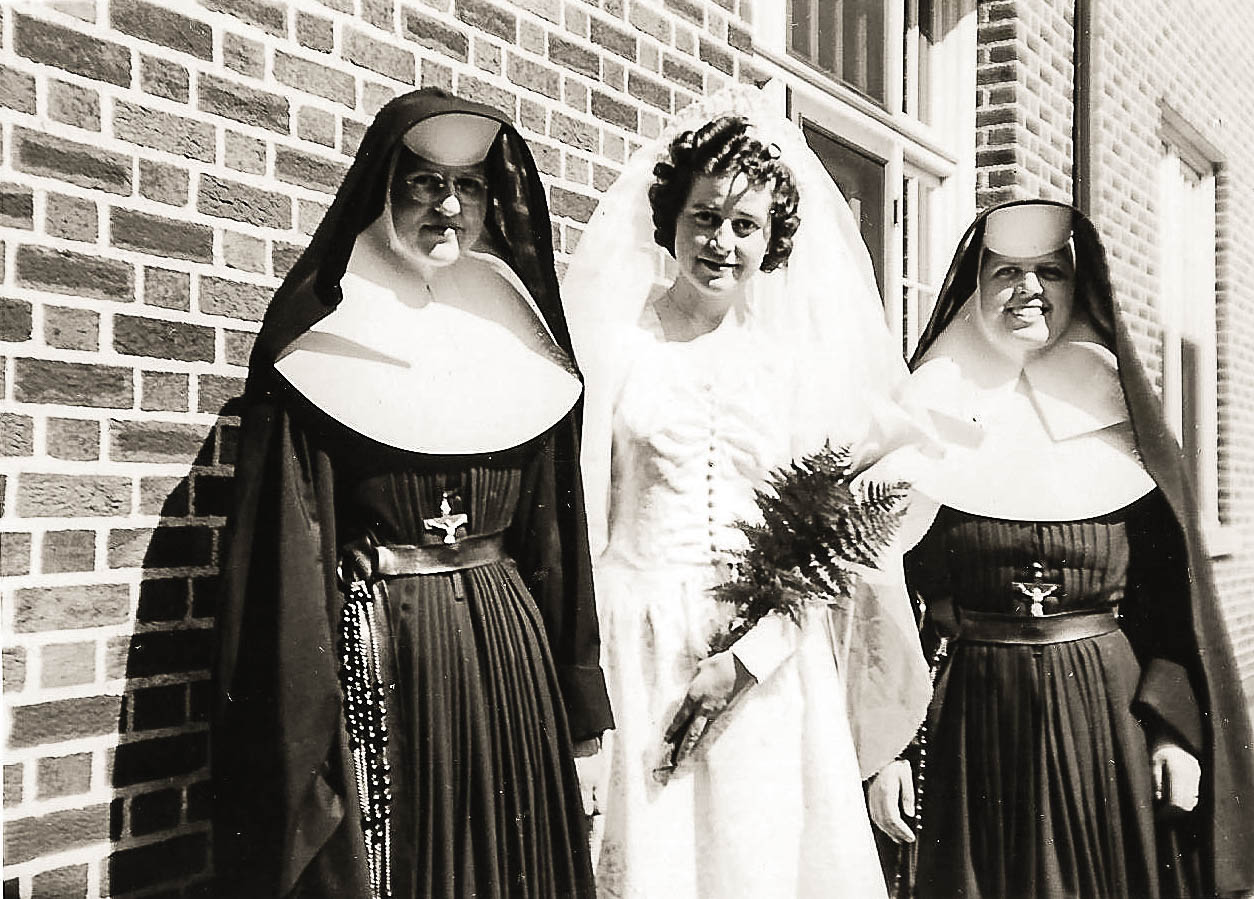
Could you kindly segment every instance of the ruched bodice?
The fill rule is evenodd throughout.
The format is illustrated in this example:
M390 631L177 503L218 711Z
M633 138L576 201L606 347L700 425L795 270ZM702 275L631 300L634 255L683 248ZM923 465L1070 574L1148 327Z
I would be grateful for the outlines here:
M614 447L608 557L614 561L656 567L660 565L704 565L745 544L736 522L757 517L753 487L762 483L769 470L788 461L788 399L780 389L780 360L749 330L728 324L691 342L667 342L648 332L636 336L642 342L622 386L614 416Z

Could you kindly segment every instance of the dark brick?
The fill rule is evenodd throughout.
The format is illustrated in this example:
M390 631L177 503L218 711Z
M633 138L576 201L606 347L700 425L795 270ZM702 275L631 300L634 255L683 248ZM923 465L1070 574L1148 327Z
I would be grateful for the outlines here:
M169 60L145 55L141 57L141 89L146 93L172 100L181 103L186 103L190 97L189 76L187 68Z
M36 793L38 798L45 799L87 792L90 788L92 758L90 753L81 753L72 755L39 759L37 764Z
M138 462L185 462L195 457L204 437L201 426L159 421L115 421L110 422L110 457L115 461Z
M131 408L133 404L133 387L131 370L123 367L20 358L15 360L15 398L20 402L49 403L67 405L112 408Z
M225 344L225 360L229 365L247 366L256 337L255 333L242 331L224 330Z
M4 854L7 864L19 864L39 857L55 846L58 852L109 839L108 804L99 804L91 807L44 813L39 816L6 821L4 833Z
M32 543L30 534L17 532L0 532L0 577L24 575L30 573L31 547ZM4 692L14 690L13 686L6 676L4 686ZM6 655L6 665L8 660Z
M348 73L277 50L274 61L274 75L277 80L286 85L339 103L350 108L356 106L356 87L354 77Z
M734 57L723 46L716 42L708 39L703 35L699 39L699 58L704 62L712 66L727 75L731 75L735 72Z
M56 348L76 350L93 351L99 349L99 314L91 310L65 307L45 306L44 337L45 343Z
M345 27L342 33L341 42L341 54L347 61L406 84L414 84L416 71L415 58L411 52L379 41L357 30Z
M15 184L0 184L0 227L18 228L26 230L33 230L33 193L30 188Z
M704 26L705 22L704 9L699 0L665 0L664 4L666 9L690 21L699 26Z
M194 494L194 514L201 516L226 516L233 509L234 485L234 477L220 475L203 475L196 475Z
M560 99L560 74L553 69L510 51L507 58L507 76L511 82L554 99Z
M118 315L114 321L113 348L119 353L185 361L214 361L214 333L212 328L201 325L144 317Z
M171 828L179 823L182 806L182 789L167 789L136 795L131 802L131 835L140 836Z
M130 731L140 731L173 727L183 724L187 719L187 688L184 683L136 690L129 699L131 711ZM186 588L183 592L183 605L186 610Z
M51 79L48 85L48 116L56 121L86 130L99 131L101 123L101 109L99 92L78 85Z
M207 735L203 733L189 733L171 737L141 740L120 744L116 750L113 766L113 786L118 787L131 786L136 784L193 773L205 765L207 758ZM176 669L164 669L153 673L163 673ZM170 632L173 633L198 633L196 631Z
M673 54L666 54L663 60L662 74L667 79L698 93L704 89L704 74L701 69L686 62Z
M321 52L330 52L334 46L334 24L332 20L323 18L304 11L296 11L296 33L297 41L301 46Z
M22 171L116 194L129 195L132 188L130 159L123 155L18 127L15 131L15 166Z
M207 820L211 814L214 795L212 784L206 780L191 785L185 790L186 798L187 817L189 821L198 821Z
M163 622L184 620L187 616L189 608L188 582L186 578L159 578L142 580L140 586L137 619L142 622ZM158 720L165 722L166 718L161 712L162 705L141 715L138 693L133 703L132 728L139 729L170 726L166 723L152 723ZM182 722L182 704L180 699L178 719L169 724ZM166 687L155 690L172 690L176 688ZM165 694L153 693L157 697Z
M46 443L48 455L53 458L77 461L93 461L99 458L100 446L100 422L89 419L50 418L47 423Z
M171 9L137 0L110 0L110 22L113 28L126 34L205 60L213 60L213 36L211 27L206 23L179 14Z
M406 35L420 45L462 62L468 62L469 40L466 34L450 26L443 21L410 9L405 9L403 23ZM423 85L427 86L428 82L425 73L425 59Z
M215 154L215 140L214 129L211 124L129 103L119 100L114 105L113 125L115 134L120 140L205 162L213 162Z
M194 618L205 618L212 617L214 612L214 606L221 593L221 586L220 577L216 576L209 577L197 577L193 579L193 605L192 614ZM197 701L198 692L194 688L192 696L194 713L197 707ZM209 697L201 696L201 709L205 707L209 701Z
M753 42L752 33L749 29L743 28L733 23L728 26L728 43L737 50L746 53L753 53Z
M281 95L253 88L209 74L202 74L198 83L198 108L205 112L222 116L245 124L269 129L282 134L289 133L290 125L289 105L287 99Z
M198 411L218 413L226 403L242 394L245 380L238 378L210 375L198 375Z
M201 276L198 309L204 313L260 322L274 292L270 287L209 276Z
M48 235L73 240L94 242L99 235L99 219L97 203L92 199L49 192L45 199L45 231ZM119 273L124 268L114 263ZM93 263L105 262L93 259Z
M228 130L225 136L225 162L228 167L240 171L262 175L266 174L266 146L265 142Z
M324 188L331 194L337 189L347 173L348 167L340 162L284 146L277 146L275 150L275 175L279 180L294 184Z
M666 112L671 110L671 92L669 87L665 84L641 74L633 69L628 76L628 93L632 96L644 101Z
M639 127L638 113L635 107L616 99L610 95L601 91L593 90L592 95L591 108L594 115L603 120L621 127L629 131L635 132Z
M24 287L66 295L128 301L134 297L134 270L130 264L87 254L30 245L19 246L16 255L17 283Z
M32 115L36 113L36 85L34 77L5 66L0 66L0 105L21 112Z
M169 881L183 882L204 871L208 855L206 834L190 834L139 847L117 850L108 858L109 895L118 895Z
M619 56L632 62L637 61L638 48L636 36L630 31L607 21L597 18L592 18L590 22L590 37L592 41L609 50Z
M266 274L266 243L264 239L232 231L224 230L222 234L222 246L223 260L227 267L245 270L259 274Z
M23 767L21 763L3 765L3 804L5 808L19 804L22 798L23 786ZM8 679L6 678L5 688L11 688Z
M95 566L95 532L88 530L48 531L44 536L42 551L42 569L44 573L55 573L93 570Z
M1012 165L1016 163L1016 151L1013 147L989 150L980 150L976 152L976 168L983 168L1001 165Z
M498 37L509 43L515 42L517 35L517 17L511 12L500 6L487 0L455 0L454 9L458 18L472 28Z
M517 104L517 98L515 94L494 84L467 74L459 75L459 95L474 101L484 103L504 112L512 118Z
M213 233L209 226L175 220L132 210L113 208L110 217L110 227L113 246L161 256L170 257L199 262L212 262L213 248Z
M141 379L141 401L140 408L147 411L187 411L189 379L188 374L169 372L143 372Z
M223 35L223 53L224 63L228 68L245 76L259 79L265 76L265 46L261 43L237 34L228 32Z
M595 210L597 203L595 199L555 186L551 189L550 212L554 216L571 218L581 222L587 222Z
M32 335L32 308L29 302L12 298L0 297L0 340L11 342L22 342L30 339Z
M116 638L109 643L129 640L127 675L131 677L143 677L208 669L212 654L212 630L204 628L167 631L153 631L137 634L129 638ZM190 773L181 769L170 773Z
M197 210L203 214L270 228L285 230L291 227L291 200L287 194L269 191L239 182L208 175L201 175L198 188Z
M302 245L288 243L276 240L272 243L271 252L271 269L275 277L282 278L291 270L306 248Z
M18 54L34 61L59 68L95 80L128 88L131 82L130 49L119 44L94 38L65 27L19 14L14 17L14 46Z
M201 0L204 6L214 11L225 13L280 37L286 36L286 9L285 5L267 0Z
M184 517L189 514L188 495L188 483L186 478L166 477L145 477L140 479L140 507L138 511L142 514L157 514L167 517Z
M173 165L141 158L139 192L144 197L158 202L180 207L185 206L188 200L189 176L186 170Z
M600 79L600 60L597 54L593 51L552 33L548 33L548 58L553 62L594 79Z
M14 747L27 747L116 732L118 725L121 696L91 696L30 705L12 707L12 727L10 733L10 745ZM5 821L6 864L17 861L8 853L7 843L11 827L17 822Z
M393 28L393 15L395 8L394 0L361 0L361 20L384 31L391 32Z
M423 59L421 63L422 67L422 87L439 87L449 92L453 92L453 69L449 66L432 59ZM352 145L354 153L356 147L360 145L359 139ZM542 44L538 52L543 53Z
M10 413L0 413L0 455L8 457L30 457L33 453L33 428L34 420L29 416Z
M130 478L117 476L73 475L22 473L18 483L18 514L31 517L64 516L69 509L81 516L109 516L127 514L130 506Z
M337 125L337 119L334 114L312 106L302 106L296 112L296 133L300 139L325 146L334 150L336 141Z
M88 865L78 864L38 873L32 879L32 899L79 899L88 895Z
M143 302L147 305L186 311L190 309L190 274L182 272L146 267L144 273Z
M599 151L599 139L597 126L574 119L556 111L552 113L550 125L550 135L561 142L573 147L595 153Z

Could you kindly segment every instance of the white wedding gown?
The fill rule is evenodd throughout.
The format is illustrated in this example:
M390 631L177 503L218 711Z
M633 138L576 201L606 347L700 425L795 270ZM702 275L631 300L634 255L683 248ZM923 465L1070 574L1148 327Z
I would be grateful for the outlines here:
M696 753L663 784L652 773L665 759L664 731L683 698L720 612L707 590L725 576L727 552L745 545L736 521L755 516L754 490L770 470L788 461L789 359L786 349L773 348L731 315L716 331L685 343L663 341L651 310L654 326L630 332L634 345L615 405L608 547L596 567L603 659L617 726L607 739L609 770L597 874L599 896L656 899L791 899L795 897L875 899L886 893L871 833L826 615L813 612L802 627L769 617L732 650L758 679L714 724Z

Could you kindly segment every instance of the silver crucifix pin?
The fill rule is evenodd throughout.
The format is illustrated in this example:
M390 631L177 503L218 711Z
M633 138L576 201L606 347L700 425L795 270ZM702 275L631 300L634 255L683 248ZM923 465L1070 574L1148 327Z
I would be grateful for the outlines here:
M440 508L441 516L423 519L424 527L428 530L444 532L443 543L448 544L453 544L457 542L456 530L468 523L468 516L464 513L453 513L449 498L457 491L443 491Z
M1045 570L1043 564L1038 561L1031 564L1032 573L1030 581L1012 581L1010 585L1026 599L1019 601L1025 603L1027 614L1032 617L1044 617L1043 602L1053 596L1061 587L1060 583L1045 581Z

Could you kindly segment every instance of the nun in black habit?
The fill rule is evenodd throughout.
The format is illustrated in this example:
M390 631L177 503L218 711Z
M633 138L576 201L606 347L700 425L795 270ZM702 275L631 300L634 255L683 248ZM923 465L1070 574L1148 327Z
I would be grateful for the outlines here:
M934 700L914 773L921 776L915 896L995 899L1210 897L1242 893L1254 887L1254 759L1247 708L1196 517L1196 504L1178 445L1169 430L1116 303L1103 248L1091 221L1069 206L1028 200L996 207L978 217L960 244L912 363L912 397L929 411L945 449L944 459L915 471L915 491L939 511L907 561L907 583L923 603L926 644L941 648ZM900 813L915 800L910 769L899 761L875 777L868 791L872 817L899 841L913 838Z
M226 543L212 736L215 862L220 895L235 897L592 897L592 876L574 753L592 747L612 722L601 670L578 462L580 383L559 301L544 192L529 150L501 112L430 88L399 97L378 112L326 217L272 301L254 350L243 403L236 506Z

